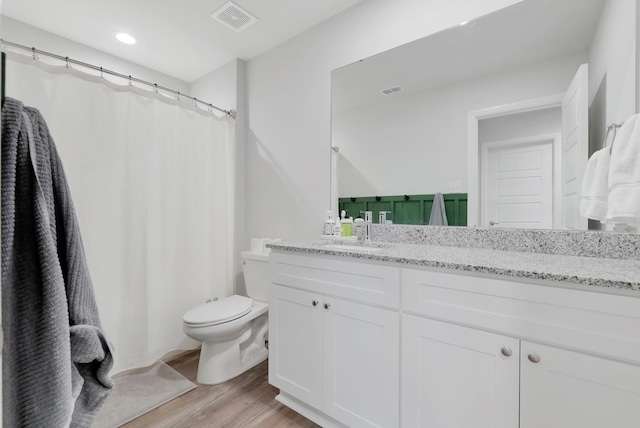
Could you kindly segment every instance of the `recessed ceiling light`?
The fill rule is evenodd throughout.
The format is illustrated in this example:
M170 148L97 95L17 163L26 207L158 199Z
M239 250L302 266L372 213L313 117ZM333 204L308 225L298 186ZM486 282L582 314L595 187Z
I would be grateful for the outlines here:
M116 38L121 42L127 44L135 44L136 42L135 38L128 34L124 33L120 33L116 35Z

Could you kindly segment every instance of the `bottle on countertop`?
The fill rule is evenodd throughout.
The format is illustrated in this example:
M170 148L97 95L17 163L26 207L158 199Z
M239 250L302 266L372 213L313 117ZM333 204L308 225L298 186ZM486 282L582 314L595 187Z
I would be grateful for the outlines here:
M351 217L347 218L346 217L346 211L342 209L341 213L342 221L341 219L342 232L342 236L347 237L351 237L352 235L352 227L353 221Z
M335 222L332 217L332 214L330 210L328 210L327 213L328 218L325 222L324 231L324 235L333 235L334 233Z
M342 228L340 218L338 217L335 222L335 224L333 234L335 236L342 236Z

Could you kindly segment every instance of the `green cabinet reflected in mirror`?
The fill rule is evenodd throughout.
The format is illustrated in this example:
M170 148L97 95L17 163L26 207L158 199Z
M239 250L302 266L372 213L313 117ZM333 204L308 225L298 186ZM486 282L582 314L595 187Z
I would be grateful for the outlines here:
M373 223L379 223L379 212L386 212L386 218L394 224L428 225L435 194L428 195L407 195L375 197L339 198L339 211L345 210L347 217L357 218L362 211L373 211ZM449 226L467 226L467 193L451 193L443 195L446 214Z

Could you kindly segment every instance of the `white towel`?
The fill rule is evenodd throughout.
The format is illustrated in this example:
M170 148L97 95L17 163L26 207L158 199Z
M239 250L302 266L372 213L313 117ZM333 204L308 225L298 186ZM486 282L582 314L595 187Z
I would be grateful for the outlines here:
M610 160L610 147L606 147L592 154L587 164L582 185L582 197L580 205L580 216L601 221L606 219L608 207L608 180Z
M609 190L608 202L607 223L624 223L636 227L640 225L640 121L638 121L638 114L630 117L620 129L613 144L610 163L608 184Z

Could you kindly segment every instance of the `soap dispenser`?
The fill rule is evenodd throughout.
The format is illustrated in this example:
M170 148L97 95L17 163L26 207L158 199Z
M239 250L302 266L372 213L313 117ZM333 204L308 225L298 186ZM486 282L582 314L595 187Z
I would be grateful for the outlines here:
M335 222L333 233L334 236L342 236L342 230L340 218L338 217Z
M335 223L333 219L332 220L332 215L331 210L327 210L327 220L325 221L324 234L327 235L333 235L334 231Z

